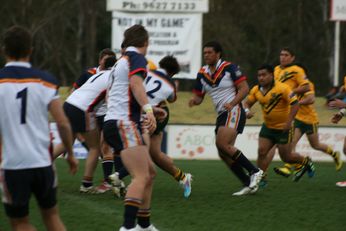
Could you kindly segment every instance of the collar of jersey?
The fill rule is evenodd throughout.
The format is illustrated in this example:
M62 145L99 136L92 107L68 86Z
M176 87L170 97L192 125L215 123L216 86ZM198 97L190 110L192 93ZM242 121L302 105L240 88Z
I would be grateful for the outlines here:
M131 51L139 53L139 51L136 47L132 46L130 46L126 48L126 52Z
M6 63L5 67L12 66L17 66L29 68L31 67L31 64L28 62L17 61L14 61Z

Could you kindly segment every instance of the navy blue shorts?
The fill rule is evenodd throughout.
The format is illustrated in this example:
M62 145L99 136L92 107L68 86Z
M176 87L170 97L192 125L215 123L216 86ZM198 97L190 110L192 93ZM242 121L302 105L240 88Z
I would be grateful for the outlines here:
M56 195L57 181L55 171L52 166L48 166L48 167L18 170L1 170L2 180L1 184L3 190L2 194L5 211L8 217L13 218L21 218L27 216L29 213L29 201L32 193L34 195L41 209L48 209L54 207L57 202Z

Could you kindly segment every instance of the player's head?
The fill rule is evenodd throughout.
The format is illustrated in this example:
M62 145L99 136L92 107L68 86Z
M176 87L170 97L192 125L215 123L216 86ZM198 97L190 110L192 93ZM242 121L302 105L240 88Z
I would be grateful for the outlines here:
M124 35L123 46L126 47L133 46L139 48L145 48L144 50L146 54L146 48L148 47L149 41L149 36L147 30L142 25L136 24L126 30L125 29Z
M220 43L216 41L210 41L206 43L205 43L203 47L203 54L204 60L207 65L215 65L222 56L222 47Z
M111 68L112 67L113 67L117 60L116 61L116 56L107 56L109 57L105 58L104 63L104 69L106 70Z
M166 56L160 60L159 63L160 68L164 69L170 77L171 77L180 72L180 66L176 58L172 56Z
M288 47L285 47L280 50L280 65L284 67L293 63L295 59L295 53L292 49Z
M274 69L272 65L266 64L262 64L257 70L257 76L259 85L265 87L271 85L274 79L274 74L273 76Z
M2 48L5 55L8 59L17 60L19 60L25 58L29 58L32 52L32 37L29 31L26 29L20 26L12 26L4 32L2 39Z
M114 51L113 52L110 48L106 48L102 50L99 53L99 63L100 69L105 69L105 61L108 57L112 57L116 58L116 55Z

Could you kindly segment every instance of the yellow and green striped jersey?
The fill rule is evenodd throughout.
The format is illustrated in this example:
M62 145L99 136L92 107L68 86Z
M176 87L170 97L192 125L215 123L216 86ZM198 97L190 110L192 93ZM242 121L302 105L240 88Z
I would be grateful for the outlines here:
M278 81L273 81L273 84L270 90L265 93L262 91L260 86L258 85L252 88L248 96L248 101L254 103L258 101L262 108L264 122L268 128L275 129L283 129L288 119L288 115L290 111L290 105L297 103L297 98L290 88L285 84Z

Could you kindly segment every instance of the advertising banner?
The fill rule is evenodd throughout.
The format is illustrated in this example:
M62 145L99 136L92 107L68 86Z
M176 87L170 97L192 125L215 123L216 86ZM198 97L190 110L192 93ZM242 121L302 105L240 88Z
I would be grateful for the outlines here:
M177 159L219 159L215 145L214 126L192 125L169 125L167 132L168 135L167 140L167 152L170 157ZM260 130L260 126L246 126L243 134L238 136L235 146L241 150L250 160L257 160L258 136ZM343 142L345 135L345 128L333 127L335 128L327 127L319 127L320 142L330 145L335 149L342 152ZM299 142L296 149L299 153L310 156L315 161L334 161L331 157L319 151L312 149L305 135ZM274 160L280 160L279 156L276 153ZM346 159L344 155L342 155L344 160Z
M193 14L173 13L140 13L113 11L112 28L112 48L119 54L122 41L123 41L123 34L126 29L135 24L141 24L149 31L149 48L146 56L148 60L153 61L157 66L160 59L167 55L174 55L177 59L181 67L181 72L174 77L177 78L183 78L194 79L201 65L201 59L202 15L197 13Z

